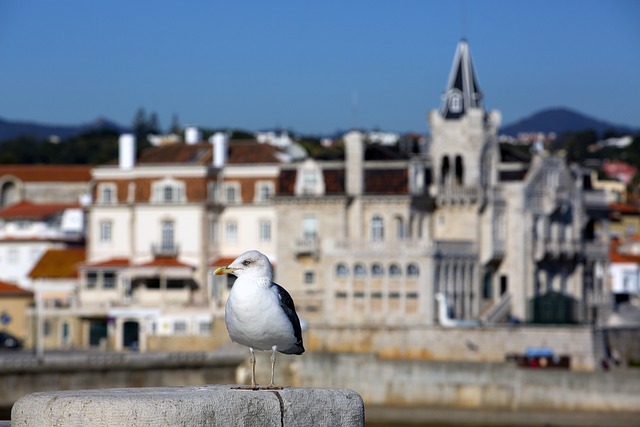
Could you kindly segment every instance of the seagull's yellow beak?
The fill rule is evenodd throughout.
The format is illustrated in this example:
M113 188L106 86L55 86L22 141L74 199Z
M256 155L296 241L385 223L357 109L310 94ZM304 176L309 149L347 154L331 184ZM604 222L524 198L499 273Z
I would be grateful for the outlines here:
M232 273L237 269L233 268L229 268L228 266L223 266L215 269L213 272L214 275L222 275L228 273Z

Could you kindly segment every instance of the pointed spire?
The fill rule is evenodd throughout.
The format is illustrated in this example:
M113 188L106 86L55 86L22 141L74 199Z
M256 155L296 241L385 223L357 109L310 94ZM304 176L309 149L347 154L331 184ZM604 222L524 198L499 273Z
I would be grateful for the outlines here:
M472 63L471 56L467 41L463 39L458 43L446 90L444 94L440 112L443 117L449 119L456 119L463 115L471 108L483 108L483 95L478 86L477 79Z

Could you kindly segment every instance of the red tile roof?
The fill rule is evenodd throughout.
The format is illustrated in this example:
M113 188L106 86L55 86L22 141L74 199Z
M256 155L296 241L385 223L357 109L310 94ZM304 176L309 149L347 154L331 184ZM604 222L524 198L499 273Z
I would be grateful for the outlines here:
M176 143L150 148L143 151L137 161L138 164L148 165L149 164L171 164L175 163L201 165L208 165L212 164L213 158L213 151L212 144L207 143L191 144ZM260 164L281 163L277 156L279 149L269 144L263 144L251 140L241 141L235 140L228 143L227 164Z
M0 176L11 175L25 182L89 182L91 179L91 172L92 166L84 165L43 165L0 165Z
M345 169L323 169L323 175L325 182L325 193L328 195L345 194Z
M28 276L32 278L78 278L77 265L85 261L85 248L69 248L67 249L49 249L40 259Z
M47 218L60 212L70 208L80 208L80 204L37 204L27 201L22 201L0 210L0 218L5 219L32 219L34 220Z
M364 194L407 194L408 190L408 172L406 168L389 168L379 169L365 168L363 174ZM344 168L327 168L322 170L325 187L325 195L340 195L345 194L346 189L345 176L346 173ZM297 171L292 169L281 170L278 180L278 195L286 196L294 194Z
M408 191L408 173L406 168L400 169L365 169L364 174L364 178L365 194L406 194Z
M0 297L15 296L29 296L34 294L30 291L26 290L15 285L10 283L0 281Z
M211 144L202 143L200 144L187 144L178 143L148 148L142 152L136 162L139 164L162 164L171 163L194 164L210 164L212 153L211 155L212 148Z
M277 156L279 149L269 144L263 144L253 141L231 141L229 144L228 157L227 162L230 164L250 164L281 163Z
M141 264L137 264L136 267L183 267L194 268L192 265L184 263L180 261L175 257L156 257L151 261Z
M108 267L126 267L130 266L130 260L127 258L111 258L106 260L97 262L83 264L82 267L95 267L99 268Z
M640 264L640 255L632 255L622 254L618 251L622 243L619 238L615 238L611 240L609 247L609 259L611 263L635 263Z
M636 215L640 214L640 207L637 206L632 204L624 203L611 203L610 202L609 207L612 211L616 211L625 214L629 214Z
M633 263L640 264L640 255L629 255L621 254L614 250L610 251L610 262L613 263Z
M180 261L175 257L157 257L148 262L140 264L132 264L128 258L113 258L102 261L91 263L87 263L81 266L87 268L114 268L133 267L131 268L140 267L183 267L194 268L194 266Z

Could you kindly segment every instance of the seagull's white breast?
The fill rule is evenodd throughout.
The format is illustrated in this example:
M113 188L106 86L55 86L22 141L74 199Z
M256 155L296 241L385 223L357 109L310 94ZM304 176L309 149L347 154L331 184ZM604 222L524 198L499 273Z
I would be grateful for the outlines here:
M275 345L279 350L286 349L295 344L296 340L293 328L289 319L281 307L280 300L276 289L271 285L271 279L249 277L238 277L232 288L226 304L225 317L226 326L233 341L257 350L271 350Z

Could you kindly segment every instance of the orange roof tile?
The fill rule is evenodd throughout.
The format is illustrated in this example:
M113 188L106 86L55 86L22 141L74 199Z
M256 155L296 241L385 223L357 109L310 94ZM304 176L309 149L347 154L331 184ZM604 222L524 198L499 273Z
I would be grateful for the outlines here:
M211 165L213 158L213 151L212 144L207 143L191 144L186 144L179 143L149 148L143 151L137 161L140 164L153 164L174 163L204 165ZM227 164L248 164L281 163L277 156L279 149L269 144L262 144L256 141L250 140L235 140L229 142L228 148L227 159Z
M227 163L232 164L242 164L265 163L280 163L277 157L279 149L269 144L263 144L253 141L231 141L229 144Z
M156 257L151 261L146 263L135 265L138 267L182 267L195 268L191 265L187 264L180 261L175 257Z
M613 263L633 263L640 264L640 255L629 255L621 254L616 251L611 251L610 254L610 262Z
M0 297L13 296L20 296L25 295L23 296L33 295L33 293L20 287L10 283L0 281Z
M12 175L25 182L89 182L91 179L91 172L92 166L84 165L0 165L0 176L8 175Z
M31 271L28 277L35 278L74 278L78 277L77 266L85 260L85 248L69 248L67 249L49 249L40 259Z
M609 207L612 211L617 211L621 213L628 214L640 214L640 208L632 204L624 203L611 203L610 202Z
M95 267L99 268L106 267L128 267L130 264L130 260L127 258L112 258L102 261L96 262L83 264L82 267Z
M0 210L0 218L7 219L43 219L70 208L80 208L80 204L36 204L26 200L14 204Z

